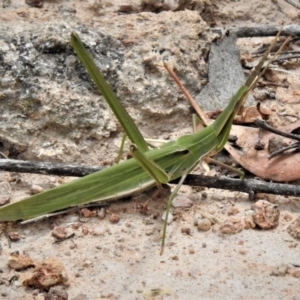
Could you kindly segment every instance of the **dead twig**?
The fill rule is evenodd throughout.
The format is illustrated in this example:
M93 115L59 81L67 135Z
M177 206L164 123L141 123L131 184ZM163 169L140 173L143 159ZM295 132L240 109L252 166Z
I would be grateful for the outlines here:
M283 195L300 196L300 186L296 185L288 184L274 183L256 180L248 179L241 180L239 179L233 179L221 177L216 177L201 175L195 175L189 174L183 184L194 186L199 186L212 188L225 189L235 191L239 191L251 194L256 193L267 193L272 194ZM58 164L62 166L62 169L57 170L57 164L53 174L50 168L48 174L56 175L58 171L60 176L72 176L81 177L102 169L104 167L90 167L70 165L66 165ZM34 167L30 170L28 167L26 170L27 173L35 173L37 168L33 166L37 163L22 161L25 163ZM6 160L0 160L0 170L3 169L4 161ZM16 168L10 170L7 165L4 170L9 171L16 171ZM19 161L15 161L15 165L18 165ZM13 161L14 160L9 160L11 166ZM22 169L17 172L22 172ZM97 205L96 202L92 204Z
M262 119L258 119L256 120L255 121L255 125L258 126L258 127L268 131L284 137L296 140L300 142L300 135L293 134L286 132L281 131L273 127L268 124L263 120Z
M300 35L300 25L296 24L293 25L277 26L269 26L245 27L233 28L229 30L234 30L238 38L256 37L260 37L275 36L282 27L281 36L290 36L299 37ZM220 29L214 29L211 31L215 31L218 33L222 30Z
M288 138L293 139L299 141L291 145L289 145L271 153L269 156L269 160L270 159L283 153L289 150L294 149L296 150L294 151L298 151L300 147L300 136L286 132L281 131L271 126L264 121L260 119L257 119L255 122L256 125L260 128L278 135Z
M65 164L46 162L36 162L19 160L7 159L0 159L0 170L12 172L31 173L49 175L68 176L81 177L100 170L104 168L99 166L100 167L82 166L69 164L69 165Z

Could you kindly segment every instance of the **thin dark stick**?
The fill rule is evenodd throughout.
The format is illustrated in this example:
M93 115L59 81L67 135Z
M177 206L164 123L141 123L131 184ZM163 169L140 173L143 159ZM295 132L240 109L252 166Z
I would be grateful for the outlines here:
M253 27L249 27L231 28L233 29L230 29L235 31L238 38L257 37L272 36L276 36L276 35L281 28L282 28L281 36L290 36L299 37L300 35L300 26L295 24L294 25L278 26L267 26Z
M282 195L300 196L300 186L296 185L275 183L249 179L245 180L216 177L201 175L195 175L189 174L183 184L194 186L198 186L239 191L251 194L254 192L257 193L266 193ZM51 168L48 169L48 174L57 175L57 173L62 176L75 176L79 177L84 176L99 170L104 169L104 167L90 167L70 165L64 165L58 164L62 166L62 169L57 169L58 165L53 169L54 173L51 173ZM17 170L16 166L20 165L19 161L0 159L0 170L19 172L24 172L24 168ZM29 162L24 161L22 162L28 166L31 164L32 168L26 168L26 173L36 173L37 168L35 165L40 163ZM5 165L5 161L9 161L9 166L3 167ZM10 169L9 167L13 165L16 167ZM42 163L45 164L50 165L53 163ZM66 169L68 172L64 173Z
M293 144L282 148L278 150L273 152L269 155L268 159L270 159L283 153L286 151L293 149L295 149L295 151L299 151L298 150L300 146L299 142L297 142Z
M264 37L271 36L276 36L276 35L280 29L282 29L281 34L281 36L290 36L299 37L300 35L300 25L296 24L292 24L294 25L277 26L273 26L265 25L257 27L234 27L229 29L229 31L234 31L236 34L238 38ZM224 33L224 29L218 28L214 28L213 27L212 32L219 34L220 34L222 37Z
M268 124L263 120L259 119L258 118L255 122L256 125L261 129L263 129L278 135L288 138L297 140L299 142L297 142L293 144L282 148L278 150L271 153L268 158L270 159L283 153L288 150L295 149L299 149L300 143L299 145L300 140L300 136L298 135L293 134L281 131L273 127Z
M71 165L57 163L45 162L35 162L19 160L5 159L0 159L0 170L13 172L30 173L49 175L68 176L81 177L100 170L105 167L95 167L74 165L70 164Z
M300 196L300 185L287 184L268 182L251 179L243 179L245 180L238 179L234 179L223 177L214 177L202 175L197 175L189 174L183 184L194 186L201 186L210 188L214 188L230 190L243 192L251 194L256 193L265 193L279 195Z
M292 139L299 141L300 141L300 135L297 135L281 131L267 124L264 120L258 119L255 120L255 125L258 127L268 131L284 137Z
M300 54L299 53L295 54L290 53L292 54L287 53L287 54L282 55L278 57L278 58L273 61L273 63L275 62L280 63L286 60L295 59L296 59L300 58Z

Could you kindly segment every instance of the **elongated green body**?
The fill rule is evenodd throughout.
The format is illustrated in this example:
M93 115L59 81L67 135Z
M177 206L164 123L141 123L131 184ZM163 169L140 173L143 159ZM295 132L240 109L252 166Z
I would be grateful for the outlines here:
M8 221L24 219L28 219L58 210L95 201L118 199L154 187L156 184L155 180L144 170L134 158L133 158L113 166L54 188L15 203L10 204L0 208L0 221ZM203 157L212 151L217 147L217 134L212 124L200 131L193 134L180 137L178 140L169 142L165 144L160 148L151 150L145 153L146 156L167 172L170 176L171 180L181 177L186 171L190 169ZM247 88L241 88L239 93L244 92ZM223 113L217 118L224 118ZM235 106L235 103L230 104Z
M14 203L4 206L0 208L0 221L10 221L33 218L45 214L70 207L97 201L113 200L132 195L135 193L143 191L155 186L156 182L153 178L140 164L136 159L133 158L116 165L44 192ZM226 107L213 124L196 133L179 137L176 141L172 141L165 144L160 148L146 151L148 150L143 141L140 146L144 155L137 157L145 162L145 156L159 167L158 169L164 171L171 180L184 176L195 167L196 164L205 156L219 151L224 147L229 135L233 119L246 99L249 92L262 73L260 70L262 65L271 49L271 46L263 57L260 62L246 82L231 99ZM81 55L89 72L94 79L95 83L103 89L104 96L113 102L118 100L113 93L111 89L102 77L99 80L97 71L91 61L91 58L86 58L86 53L77 49L80 40L77 34L73 33L71 39L71 43L79 56ZM117 117L122 119L131 117L122 109L116 108ZM138 144L139 132L135 136L131 137L133 143ZM130 128L126 128L127 130L130 134Z
M170 176L166 173L167 172L163 169L156 163L152 160L147 157L142 151L141 153L133 143L131 146L130 144L130 152L132 156L145 170L156 182L157 185L160 189L162 183L167 184L170 180Z

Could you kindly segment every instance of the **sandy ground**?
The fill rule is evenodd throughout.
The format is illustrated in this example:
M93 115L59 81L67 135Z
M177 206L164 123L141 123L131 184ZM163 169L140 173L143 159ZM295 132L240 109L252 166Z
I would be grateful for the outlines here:
M300 298L300 269L299 240L292 238L287 229L299 215L298 198L272 197L261 197L274 203L273 209L279 209L280 215L277 227L269 230L253 229L243 229L245 217L253 204L245 194L211 189L195 189L185 186L182 190L184 204L189 206L192 200L192 206L187 208L177 208L172 211L174 219L168 227L166 247L163 255L159 256L160 244L160 234L163 224L161 216L166 203L160 199L151 201L145 211L142 206L151 194L138 196L130 200L120 201L104 208L96 208L86 212L77 212L22 226L17 224L2 224L2 233L0 237L0 294L2 299L135 299L288 299L296 300ZM260 5L261 1L253 1L250 6L248 1L212 1L211 11L206 12L207 22L215 22L220 26L241 26L262 24L277 24L282 21L288 24L297 22L299 12L283 0ZM56 297L41 288L23 285L33 271L33 267L19 272L7 266L10 255L18 250L20 255L32 258L34 264L42 263L49 259L51 264L57 260L60 266L57 277L61 281L59 293L60 297ZM30 8L21 1L12 1L12 5L5 15L0 11L0 21L26 13L27 17L51 19L51 10L56 5L62 4L75 8L83 22L93 14L93 10L85 10L88 5L97 5L92 1L44 1L43 8ZM1 182L11 181L11 199L20 199L28 194L31 182L47 188L69 179L46 176L0 172ZM214 223L208 231L198 230L200 220L204 217ZM224 233L224 222L227 218L231 221L229 228L230 234ZM113 10L114 6L104 1L103 9ZM293 115L300 115L296 105L286 109L293 109ZM8 235L21 237L16 241L10 241ZM252 44L260 43L260 39L255 39ZM60 240L57 236L70 238ZM243 43L242 48L248 43Z

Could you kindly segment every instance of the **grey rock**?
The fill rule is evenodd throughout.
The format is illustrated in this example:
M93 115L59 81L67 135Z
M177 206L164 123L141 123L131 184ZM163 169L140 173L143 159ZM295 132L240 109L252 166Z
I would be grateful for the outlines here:
M213 111L217 109L224 109L231 98L245 82L245 77L240 62L240 54L236 46L237 37L233 31L230 31L228 35L225 34L221 39L212 44L209 56L209 64L208 83L201 91L199 95L197 95L196 100L203 109L207 111Z
M209 46L209 40L207 28L197 12L183 11L176 14L165 12L158 15L151 13L144 13L127 16L101 17L101 24L97 24L94 29L88 29L75 21L37 24L33 23L7 23L0 28L0 102L1 106L0 127L0 141L5 149L9 149L9 157L13 158L70 162L98 163L102 159L113 158L112 154L117 152L118 144L111 137L117 137L120 130L118 123L102 97L98 92L69 44L70 34L75 30L80 36L107 80L126 107L143 133L150 138L176 131L189 124L187 116L189 112L186 101L164 68L162 62L169 62L192 94L199 93L199 81L205 70L205 64L201 56L201 49ZM175 26L179 21L183 26Z

